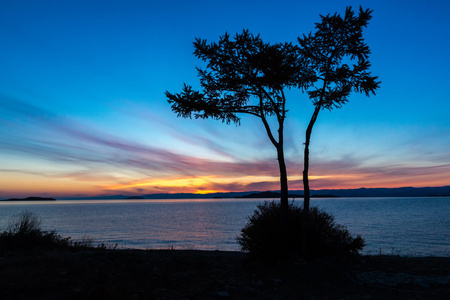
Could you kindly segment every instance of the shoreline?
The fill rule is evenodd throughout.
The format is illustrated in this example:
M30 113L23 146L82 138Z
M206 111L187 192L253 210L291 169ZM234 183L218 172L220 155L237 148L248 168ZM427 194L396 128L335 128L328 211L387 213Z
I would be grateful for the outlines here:
M0 252L0 283L3 299L121 299L125 298L144 299L297 299L302 297L320 299L450 299L450 257L353 256L338 258L327 258L306 260L295 258L277 262L261 262L250 258L247 253L235 251L176 250L102 249L88 249L42 250L20 252L6 251Z

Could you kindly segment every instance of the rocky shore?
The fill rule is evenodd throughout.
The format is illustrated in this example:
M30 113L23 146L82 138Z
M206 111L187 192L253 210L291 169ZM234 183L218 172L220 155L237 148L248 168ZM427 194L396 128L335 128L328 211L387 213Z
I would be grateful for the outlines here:
M0 252L0 281L1 299L260 299L450 299L450 257L442 258L419 258L388 256L358 256L343 258L329 258L309 260L293 259L277 262L262 262L250 259L246 253L233 252L178 250L116 250L94 249L69 249L62 250L19 252Z

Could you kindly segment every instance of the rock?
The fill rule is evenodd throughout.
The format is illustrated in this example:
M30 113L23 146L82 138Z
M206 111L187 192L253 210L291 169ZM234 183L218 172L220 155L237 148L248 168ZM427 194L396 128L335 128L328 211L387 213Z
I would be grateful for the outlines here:
M222 297L230 297L230 293L227 291L218 291L217 294L217 296Z
M282 283L283 281L283 280L276 278L273 280L274 284L274 285L278 285Z
M418 285L423 288L430 288L430 285L428 283L424 282L419 282Z
M246 286L248 287L243 288L243 291L247 294L253 294L257 292L257 290L251 287Z

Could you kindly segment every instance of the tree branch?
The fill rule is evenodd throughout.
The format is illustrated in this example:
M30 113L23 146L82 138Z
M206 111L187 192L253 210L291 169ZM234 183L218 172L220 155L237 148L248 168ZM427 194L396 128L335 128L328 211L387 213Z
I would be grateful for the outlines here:
M265 117L263 106L263 98L261 94L260 97L260 116L259 116L261 119L265 128L269 138L273 145L278 149L279 145L279 142L277 142L273 135L272 131Z

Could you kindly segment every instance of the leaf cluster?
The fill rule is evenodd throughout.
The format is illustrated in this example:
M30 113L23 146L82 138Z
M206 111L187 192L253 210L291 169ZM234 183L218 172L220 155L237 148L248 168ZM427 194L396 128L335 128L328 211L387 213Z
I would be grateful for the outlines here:
M363 31L371 18L372 10L363 10L360 6L358 16L351 7L347 7L344 18L337 14L322 16L322 23L316 23L316 32L298 38L300 49L299 55L307 61L307 67L315 72L315 78L312 87L307 93L315 106L330 109L340 107L348 101L348 97L352 91L367 95L374 94L380 83L377 76L372 76L369 70L371 65L369 61L370 50L363 37Z

